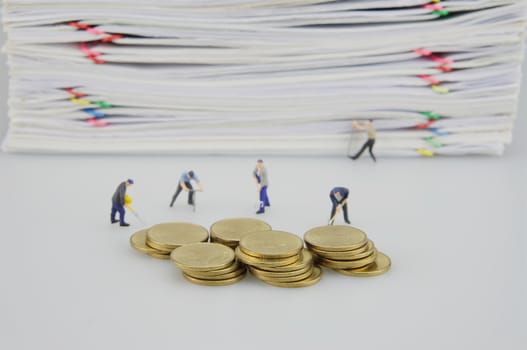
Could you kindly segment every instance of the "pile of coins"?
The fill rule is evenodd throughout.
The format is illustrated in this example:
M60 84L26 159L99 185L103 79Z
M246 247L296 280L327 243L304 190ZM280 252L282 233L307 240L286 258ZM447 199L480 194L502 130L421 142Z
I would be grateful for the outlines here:
M249 218L233 218L229 219L226 219L215 222L210 228L210 233L211 241L223 244L234 249L238 246L241 239L246 235L253 232L266 231L271 230L271 226L265 222L257 219Z
M348 226L324 226L311 229L305 233L304 239L309 250L315 255L317 263L321 265L332 269L339 273L346 275L363 277L379 275L389 270L391 263L389 257L382 253L378 252L373 243L364 232L356 228Z
M175 222L173 223L163 223L155 225L148 229L142 230L137 232L130 237L130 243L135 249L150 256L161 259L170 259L171 252L176 248L189 244L208 241L209 235L207 229L201 226L190 223Z
M177 267L181 269L185 278L191 282L198 284L212 286L221 286L235 283L243 279L246 274L246 269L244 265L238 263L235 259L234 251L230 248L221 244L215 243L196 243L182 246L173 250L171 254L171 260Z
M310 286L318 282L322 276L322 271L319 265L332 269L341 274L352 276L375 276L387 272L391 266L390 258L377 250L374 244L362 230L349 226L324 226L311 229L304 234L304 240L295 235L287 232L272 230L270 225L260 220L249 218L222 219L210 227L210 243L208 230L201 226L190 223L175 222L158 224L135 233L130 238L130 244L137 250L150 256L161 259L169 259L182 271L184 278L196 284L212 286L221 286L236 283L244 278L248 269L252 275L270 285L289 288ZM304 249L304 241L308 247Z
M314 265L312 253L304 249L303 241L297 236L293 234L281 231L274 231L270 230L251 233L244 236L240 241L240 243L235 252L238 259L242 262L247 265L252 274L257 278L271 285L282 287L303 287L312 285L318 282L321 278L322 272L320 268Z

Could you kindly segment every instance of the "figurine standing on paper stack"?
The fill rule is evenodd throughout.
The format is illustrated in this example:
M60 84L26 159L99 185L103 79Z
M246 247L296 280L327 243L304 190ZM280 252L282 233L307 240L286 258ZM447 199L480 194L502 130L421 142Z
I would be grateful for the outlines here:
M111 223L120 222L120 226L126 227L130 225L124 221L125 215L125 210L124 206L127 204L125 200L127 187L135 183L132 179L128 179L121 183L120 183L112 197L111 219ZM119 214L119 220L116 219L117 211Z
M269 207L270 205L269 199L267 194L268 182L267 169L265 168L263 160L259 159L257 162L256 167L253 172L253 175L257 185L257 191L259 194L259 203L258 210L255 214L261 214L265 212L265 207Z
M366 142L365 142L360 150L353 156L348 157L354 160L359 158L366 148L368 148L371 158L376 162L375 154L374 156L373 151L373 147L375 143L376 135L376 130L373 124L373 120L370 119L362 125L360 123L353 121L352 124L356 129L362 130L366 129L368 138Z
M331 216L330 215L329 225L333 225L337 215L342 208L345 223L350 224L348 217L348 212L347 199L349 195L349 190L344 187L336 187L331 190L329 197L332 203Z
M194 192L195 190L190 182L193 181L197 184L198 188L197 190L201 192L204 189L200 180L193 170L187 172L183 172L179 180L177 189L171 200L170 207L173 207L174 203L182 190L188 192L188 204L194 207Z

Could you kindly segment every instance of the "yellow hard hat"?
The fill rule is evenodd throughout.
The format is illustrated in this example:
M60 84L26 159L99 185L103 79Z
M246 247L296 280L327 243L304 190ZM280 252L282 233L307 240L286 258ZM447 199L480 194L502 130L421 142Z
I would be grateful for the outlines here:
M126 194L124 198L125 204L131 204L133 201L131 197Z

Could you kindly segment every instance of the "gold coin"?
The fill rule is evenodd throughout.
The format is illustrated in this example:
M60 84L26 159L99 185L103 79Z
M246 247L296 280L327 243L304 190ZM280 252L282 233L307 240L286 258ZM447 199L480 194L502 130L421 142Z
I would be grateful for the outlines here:
M219 242L226 243L232 243L237 245L242 238L248 234L253 232L266 231L271 230L271 226L263 221L251 218L229 218L231 219L226 219L215 222L210 228L211 237L212 237Z
M196 276L203 273L204 274L215 274L217 275L229 273L244 267L245 266L241 264L236 261L233 261L233 263L225 268L207 271L200 271L187 268L184 269L184 271L193 276Z
M146 245L146 237L147 229L145 229L134 233L134 234L130 236L130 243L133 248L143 253L159 253L161 252L157 250Z
M374 247L374 243L370 240L363 248L350 251L336 252L331 252L323 251L312 248L310 248L315 254L323 258L334 260L355 260L363 258L368 256L372 254Z
M263 266L261 267L267 266L272 267L285 266L296 263L300 258L300 254L285 258L257 258L253 256L247 254L242 250L240 246L238 246L235 251L235 254L239 261L248 265L259 266Z
M278 282L271 280L262 280L266 283L275 286L287 288L305 287L313 285L320 281L322 275L322 271L319 267L315 266L311 275L307 278L303 280L292 282Z
M287 232L270 230L251 233L244 236L240 242L240 246L244 253L259 258L287 258L297 255L303 247L303 241L297 236Z
M314 228L304 233L304 239L306 243L317 249L325 251L347 251L359 248L366 244L368 239L364 232L356 228L349 226L324 226L320 227Z
M244 278L246 274L244 273L232 278L221 280L207 280L196 278L189 276L184 273L183 274L184 278L188 280L193 283L201 285L210 286L221 286L228 285L236 283L240 281Z
M298 261L288 265L280 266L258 266L258 269L263 270L270 272L291 272L301 270L313 264L314 257L312 253L308 249L303 249L299 255L300 257Z
M156 253L152 253L148 252L150 253L145 253L148 255L155 258L159 259L163 259L167 260L170 259L170 254Z
M155 225L148 229L146 243L151 247L163 251L170 252L174 249L183 245L207 241L209 236L207 230L201 226L190 223L178 222L174 222L170 223L164 223Z
M372 263L368 265L361 268L353 269L335 269L336 272L346 275L360 277L369 277L376 276L382 274L386 272L390 269L391 265L391 261L389 257L382 253L378 252L376 260Z
M221 274L203 273L205 272L200 273L190 272L185 270L182 272L188 276L200 279L207 280L224 280L237 277L241 274L245 274L246 273L246 269L247 268L243 267L237 270L227 273Z
M301 274L303 274L308 271L311 271L314 265L313 264L309 264L297 270L279 272L269 271L259 268L253 266L249 266L250 271L256 270L256 274L257 274L263 278L270 278L268 279L277 278L281 278L297 276Z
M312 274L314 266L311 265L304 271L300 273L294 272L297 274L289 275L283 275L283 273L276 273L273 275L269 275L269 272L265 273L265 272L261 273L261 271L253 267L249 267L250 272L259 279L264 280L269 280L279 282L294 282L306 279Z
M323 258L321 258L318 260L321 265L334 269L349 269L362 267L370 264L374 262L376 258L377 254L376 248L370 256L361 259L355 260L344 261L338 260L334 260Z
M232 249L223 245L216 243L210 243L200 243L188 244L175 249L171 252L171 259L174 264L183 270L190 269L197 271L204 271L222 269L232 264L235 258L234 253Z

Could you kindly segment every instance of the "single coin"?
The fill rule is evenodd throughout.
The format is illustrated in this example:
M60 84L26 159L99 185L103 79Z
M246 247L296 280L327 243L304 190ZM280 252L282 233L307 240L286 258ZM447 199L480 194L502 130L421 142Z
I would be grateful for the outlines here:
M145 253L148 255L155 258L159 259L163 259L167 260L170 259L170 254L156 253L152 253L148 252L150 253Z
M236 261L233 261L233 263L225 268L213 270L205 271L200 271L187 268L184 269L184 273L185 272L193 276L196 276L202 273L207 274L217 274L217 275L229 273L244 267L245 266L241 264Z
M294 282L306 279L312 274L314 266L312 265L305 271L299 274L287 276L279 275L270 276L265 273L260 273L260 270L249 266L249 269L253 275L259 279L264 280L269 280L279 282Z
M362 267L370 264L375 261L377 255L377 251L375 249L370 256L361 259L355 260L344 261L338 260L330 260L332 259L321 258L318 260L321 265L334 269L349 269Z
M161 252L157 250L146 245L146 237L147 229L146 229L136 232L130 236L130 243L133 248L143 253L159 253Z
M374 247L375 249L373 242L370 240L363 248L350 251L336 252L330 252L318 250L310 248L315 254L323 258L334 260L356 260L361 259L368 256L372 254Z
M211 236L221 242L238 244L243 237L250 233L271 230L271 226L265 222L257 219L249 218L229 218L231 219L226 219L215 222L210 228Z
M245 235L240 241L240 246L244 253L255 257L270 258L286 258L298 255L304 245L302 239L295 235L287 232L270 230L271 231L265 231L255 232Z
M222 269L230 265L234 262L235 256L234 251L230 248L218 243L210 243L196 243L184 245L173 250L171 254L171 259L174 264L183 270L190 269L197 271L204 271Z
M324 226L320 227L314 228L304 233L304 239L306 243L317 249L325 251L346 251L359 248L366 244L368 239L364 232L356 228L349 226Z
M171 223L163 223L152 226L148 231L147 234L146 244L153 248L164 251L169 252L178 247L189 244L207 241L209 236L207 229L201 226L190 223L178 222L173 222Z
M313 254L307 249L303 249L299 255L299 260L291 264L286 265L282 266L258 266L258 269L263 270L270 272L289 272L301 270L313 264L314 258Z
M233 278L226 279L222 280L207 280L196 278L189 276L184 273L183 274L184 278L188 280L193 283L201 285L210 286L223 286L232 284L236 283L240 281L245 277L246 273L241 274Z
M386 255L380 252L378 252L376 260L372 263L364 267L355 269L335 269L336 272L346 275L350 276L363 277L371 277L380 275L388 271L391 266L391 262L390 258Z
M277 279L296 276L306 273L307 271L311 271L314 265L313 264L309 264L297 270L278 272L268 271L261 268L258 268L253 266L249 266L249 268L251 272L255 271L255 274L257 274L263 278L270 278L268 279L277 278Z
M238 246L235 251L235 254L239 261L245 264L250 265L261 267L274 267L285 266L293 264L297 262L300 258L300 254L299 254L285 258L257 258L253 256L246 254L241 248L241 246Z
M315 266L311 275L307 278L303 280L292 282L278 282L270 280L262 280L266 283L275 286L287 288L292 288L305 287L313 285L320 281L322 275L322 271L319 267Z
M199 273L195 272L183 271L183 273L191 277L192 277L205 280L224 280L236 277L240 275L240 274L244 274L246 273L246 269L247 268L243 267L239 269L228 273L220 274L215 274L208 272L207 273L203 272Z

